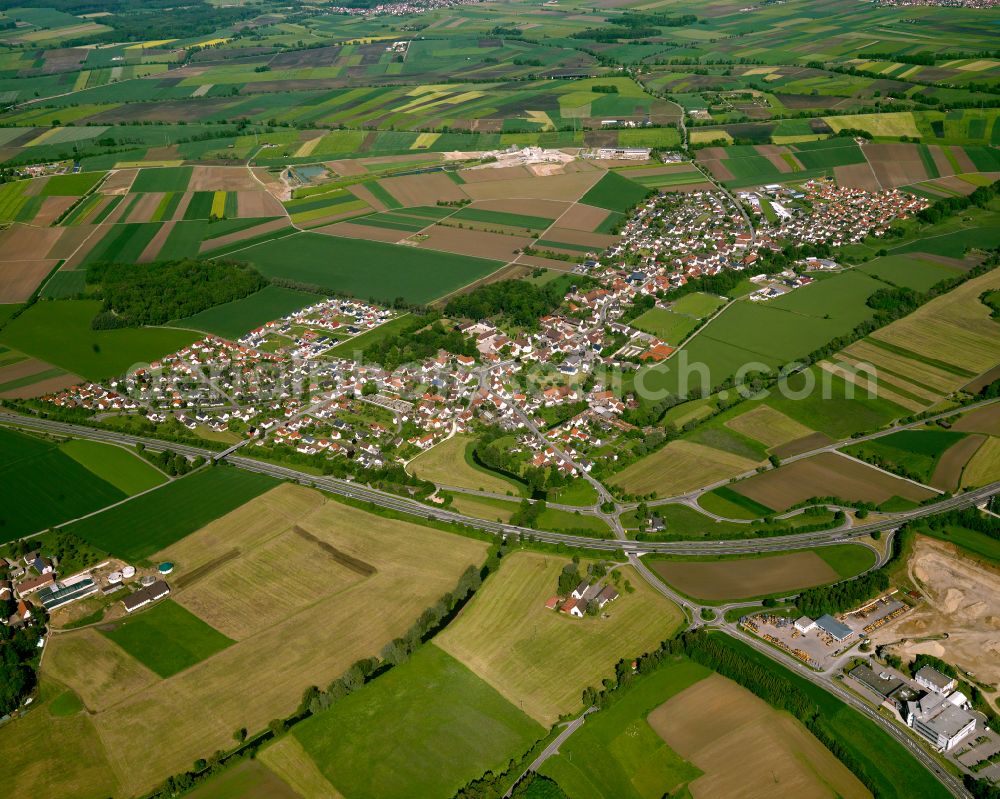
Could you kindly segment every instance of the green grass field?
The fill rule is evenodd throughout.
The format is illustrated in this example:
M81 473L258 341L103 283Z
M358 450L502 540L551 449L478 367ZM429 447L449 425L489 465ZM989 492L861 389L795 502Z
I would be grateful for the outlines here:
M65 453L96 475L130 496L152 488L166 482L167 478L148 462L125 448L100 442L81 439L73 439L62 444L60 449Z
M103 633L123 649L157 674L165 678L180 672L222 650L234 642L170 599L165 599L146 609L142 609Z
M323 299L320 295L274 286L267 286L261 290L245 298L216 306L192 316L173 321L170 325L205 331L230 339L236 339L253 329L269 321L279 318Z
M369 797L409 799L415 796L451 796L459 787L487 770L505 766L510 758L527 750L546 731L464 666L430 642L418 650L411 659L294 728L292 733L333 786L345 797Z
M876 439L845 447L844 452L867 461L877 458L877 465L904 476L909 476L926 483L931 479L938 461L945 451L964 437L963 433L944 430L904 430Z
M42 439L0 428L0 483L3 487L4 500L0 505L0 544L92 512L125 498L125 493L86 468L60 449L58 445Z
M642 200L650 193L650 189L615 172L609 172L580 198L579 202L612 211L623 212L635 205Z
M660 308L652 308L635 319L632 324L638 329L652 334L672 345L680 344L699 322L693 317Z
M925 291L938 282L954 277L959 274L958 270L940 263L934 262L910 255L897 255L878 258L856 267L861 271L892 283L919 291Z
M95 516L69 525L66 529L99 548L130 561L141 560L173 543L279 484L269 477L224 466L219 466L199 471Z
M96 331L91 329L90 323L101 307L100 302L89 300L58 300L37 303L4 327L0 334L0 343L56 365L90 380L98 380L123 373L135 364L150 362L190 344L200 337L196 332L161 328L135 328Z
M130 190L133 193L160 192L182 192L186 190L193 170L191 166L171 167L149 168L140 170L135 179Z
M453 219L481 222L540 231L548 228L554 220L549 218L529 215L495 211L471 207L460 209L452 215Z
M686 659L679 659L642 678L613 705L593 716L561 746L559 754L547 760L540 769L542 774L556 780L572 799L647 799L653 796L663 796L701 776L702 772L671 749L646 721L646 716L658 706L711 673L709 669Z
M342 238L312 233L301 233L280 240L256 245L240 252L239 259L251 262L265 275L322 287L364 299L391 301L398 297L414 303L426 303L479 279L499 268L501 264L496 261L357 239ZM289 259L288 252L296 252L296 259Z

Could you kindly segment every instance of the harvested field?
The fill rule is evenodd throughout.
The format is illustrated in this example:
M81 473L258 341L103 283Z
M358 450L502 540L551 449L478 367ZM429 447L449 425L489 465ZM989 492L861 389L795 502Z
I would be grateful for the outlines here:
M863 145L862 150L883 189L888 189L929 179L917 144L906 143L880 143Z
M60 238L62 232L61 228L40 228L30 227L19 223L15 223L0 232L0 256L5 261L34 261L45 257Z
M314 799L342 799L341 795L327 780L297 738L292 735L286 735L260 751L256 759L294 789L299 796Z
M210 166L194 166L188 186L188 191L223 191L256 192L261 190L260 184L255 181L248 169L242 166L236 167Z
M990 436L986 440L968 463L962 475L962 487L967 488L983 486L1000 480L1000 438Z
M383 179L377 182L405 207L432 205L439 201L455 202L468 198L458 185L442 172L428 174L410 175Z
M963 389L968 392L973 394L977 394L984 388L996 380L1000 379L1000 364L981 374L976 378L964 386Z
M959 486L964 469L986 440L986 436L981 434L974 434L964 438L953 445L942 454L931 477L930 484L942 490L954 492Z
M434 225L421 233L428 238L421 241L419 246L424 249L431 249L502 261L509 261L517 257L517 252L530 244L534 240L528 237L506 235L475 230L463 229L440 225Z
M654 561L650 564L653 570L667 582L689 596L710 601L743 599L806 588L838 581L839 577L836 571L815 553L810 551L758 558L749 558L708 561L676 560Z
M119 646L109 644L109 640L93 627L53 636L46 653L43 672L65 685L71 685L82 700L88 712L97 713L106 710L132 694L145 688L160 680L158 676Z
M564 214L557 220L560 227L589 232L595 230L609 215L609 211L580 203L576 203Z
M555 593L560 571L569 558L522 551L508 556L497 573L490 577L455 621L434 639L436 644L475 672L514 705L547 727L562 714L578 711L582 689L611 674L622 651L644 651L675 632L682 619L679 609L640 580L630 566L617 567L636 589L632 594L626 593L605 608L608 618L574 619L545 608L545 601Z
M1000 683L1000 572L972 561L953 545L917 535L908 566L909 577L923 592L926 602L871 634L873 646L887 645L906 660L923 653L958 664L976 675L977 681L989 684ZM937 636L940 640L919 640Z
M837 186L858 188L870 191L879 191L882 187L868 162L855 164L835 166L833 170Z
M238 217L243 218L282 217L286 215L283 206L268 192L260 191L258 186L258 190L250 191L239 191L237 195Z
M467 183L464 187L465 193L474 200L509 199L544 199L568 201L576 201L592 187L601 177L603 173L595 171L574 174L524 178L477 183Z
M7 261L0 261L0 304L7 304L24 302L30 297L39 284L57 264L58 260L29 260Z
M771 448L780 446L806 437L812 434L812 430L769 406L761 404L751 410L727 421L724 425L734 430L758 441Z
M825 452L754 476L732 485L732 489L776 511L781 511L816 497L835 497L850 501L882 503L896 496L917 502L933 496L933 492L903 479L880 471L863 463L832 452Z
M942 396L950 393L962 385L963 378L927 363L885 349L863 339L847 347L844 352L883 371L890 381L900 378L925 387Z
M166 775L189 767L194 758L232 745L232 731L238 728L261 729L274 717L287 715L299 703L303 685L326 685L359 658L374 655L387 641L404 633L420 612L453 587L464 568L485 558L487 544L440 532L414 524L386 519L326 500L316 492L285 484L184 539L153 558L173 558L180 574L219 557L236 547L252 558L254 551L296 524L334 548L377 568L377 574L314 601L305 601L299 610L275 625L259 625L255 633L181 672L134 692L118 704L92 717L123 787L121 794L133 795L149 789ZM307 600L315 588L313 560L298 559L270 565L260 579L270 580L270 571L283 571L298 576L299 593ZM174 594L178 604L240 563L238 558ZM238 597L236 588L229 601L253 602L252 597Z
M100 192L104 194L126 194L131 186L139 170L134 168L115 170L109 174L100 188Z
M963 415L958 421L953 424L951 429L961 432L976 432L1000 436L1000 402L976 409Z
M660 498L679 494L750 471L760 464L755 461L699 444L679 440L670 442L664 447L630 465L609 480L626 492L636 494L655 492Z
M798 799L860 799L872 796L856 777L794 717L776 710L744 688L718 674L712 674L671 698L648 715L647 722L676 752L702 770L703 775L689 783L688 788L693 799L708 799L725 796L739 796L745 799L769 799L778 793Z
M990 317L991 310L978 299L987 290L1000 288L1000 273L993 271L968 281L951 291L930 301L907 316L873 333L872 337L912 352L916 355L944 361L953 366L977 374L996 366L997 359L998 323Z
M426 480L460 488L489 491L502 494L512 491L516 494L516 487L513 482L470 465L465 458L465 450L473 440L471 436L457 434L417 456L407 464L407 472Z

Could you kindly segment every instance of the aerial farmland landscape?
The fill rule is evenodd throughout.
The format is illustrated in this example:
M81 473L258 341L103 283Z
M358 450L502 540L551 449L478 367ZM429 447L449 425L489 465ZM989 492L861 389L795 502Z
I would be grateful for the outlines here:
M0 21L0 798L62 799L1000 799L1000 2L996 0L221 0L1 0Z

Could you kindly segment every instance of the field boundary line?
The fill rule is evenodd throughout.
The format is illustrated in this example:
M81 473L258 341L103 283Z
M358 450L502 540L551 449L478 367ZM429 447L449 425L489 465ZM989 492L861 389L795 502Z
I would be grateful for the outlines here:
M838 449L834 449L833 452L842 457L851 460L888 475L941 495L945 493L939 489L923 484L918 481L892 472L872 464L843 452Z

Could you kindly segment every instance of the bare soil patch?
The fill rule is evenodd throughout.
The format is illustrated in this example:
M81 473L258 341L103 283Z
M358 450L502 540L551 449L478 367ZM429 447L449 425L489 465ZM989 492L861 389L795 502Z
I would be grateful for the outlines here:
M952 430L963 432L971 432L1000 435L1000 402L980 408L966 414L957 422L952 425Z
M383 211L387 210L385 205L380 200L376 198L368 188L363 185L359 184L346 187L349 192L359 199L365 202L373 208L379 211Z
M404 206L433 205L439 201L453 202L468 199L460 187L443 173L417 174L383 179L377 182Z
M505 235L476 230L462 229L438 225L434 225L423 232L428 237L418 245L423 249L432 249L508 262L517 256L517 251L531 243L533 239L521 236Z
M570 203L545 199L492 199L475 202L471 207L479 209L499 212L514 213L537 216L556 220L570 207Z
M594 231L608 216L610 212L606 210L583 204L577 203L570 208L559 220L560 227L589 232Z
M82 377L71 373L56 376L24 386L4 392L1 396L14 399L40 397L84 382Z
M255 190L237 192L238 216L242 218L249 218L285 216L285 211L282 205L272 195L265 191L260 191L259 187Z
M142 194L129 214L126 221L130 223L141 222L150 222L164 196L164 193L159 192Z
M342 159L325 162L325 166L332 170L342 177L366 175L367 171L361 163L356 159Z
M978 187L956 176L949 176L937 180L933 182L932 186L939 186L959 193L963 195L969 195Z
M714 178L721 181L731 180L735 177L726 166L722 160L706 160L703 163L709 170Z
M975 674L977 681L989 684L1000 683L1000 571L967 558L953 545L918 535L908 567L910 578L922 591L927 602L872 633L872 642L876 645L888 645L907 660L919 654L929 654L943 659ZM997 704L997 694L984 694ZM918 640L941 635L940 640Z
M287 218L283 217L271 220L255 227L207 240L202 242L200 251L204 252L226 246L290 226Z
M593 247L599 250L603 250L619 241L618 237L604 234L593 233L561 227L554 227L545 232L544 239Z
M39 228L28 226L19 223L15 223L0 232L0 258L6 261L23 261L38 260L40 256L46 256L60 238L62 230L58 228Z
M863 163L837 166L833 168L837 186L857 188L869 191L879 191L881 187L872 170L871 166L867 162Z
M906 143L863 144L862 149L883 188L887 189L926 180L928 177L917 145Z
M78 267L93 248L106 236L110 234L114 227L109 223L106 222L96 226L88 226L91 234L80 242L75 252L67 253L65 262L61 270L72 270ZM57 250L62 250L62 242Z
M203 166L194 166L188 188L192 191L259 191L260 187L245 167Z
M933 495L931 491L852 459L830 452L826 452L759 474L733 485L732 489L778 512L815 497L836 497L848 500L881 503L895 496L919 502Z
M652 561L652 568L669 583L687 595L706 600L732 600L748 598L779 592L806 588L837 581L838 575L825 561L813 552L799 552L770 557L711 561Z
M687 786L694 799L736 796L746 799L771 799L777 795L800 799L860 799L872 796L851 772L791 715L777 711L742 687L718 674L712 674L672 698L649 714L647 722L671 748L705 773Z
M351 238L357 238L392 243L400 241L408 235L406 231L366 226L360 223L340 222L329 226L316 228L315 232Z
M955 171L940 145L928 145L929 151L937 168L939 175L946 176L955 174Z
M524 166L471 168L460 170L460 174L466 183L478 183L522 179L534 177Z
M950 150L959 166L962 173L974 173L979 171L974 163L962 147L953 146Z
M18 303L26 301L32 294L39 284L57 264L58 260L22 260L20 261L0 261L0 304Z
M485 183L467 183L463 189L473 200L503 199L508 198L576 201L598 181L604 173L595 171L581 173L496 181Z
M29 358L7 366L0 367L0 384L19 379L33 374L37 374L43 372L51 367L51 365L43 361L33 358Z
M41 227L47 227L57 219L77 201L78 197L68 196L52 196L44 199L41 207L31 223Z
M138 263L148 263L154 261L173 229L176 223L173 221L167 221L161 225L154 236L143 250L138 259Z
M958 488L963 469L986 439L986 435L974 434L964 438L953 445L942 454L935 468L930 484L942 490L953 491Z

